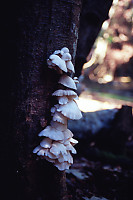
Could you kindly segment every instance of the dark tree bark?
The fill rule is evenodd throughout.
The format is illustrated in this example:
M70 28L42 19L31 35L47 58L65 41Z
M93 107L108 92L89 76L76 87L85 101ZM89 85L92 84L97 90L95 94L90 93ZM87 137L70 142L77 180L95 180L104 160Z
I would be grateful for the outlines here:
M123 105L121 109L119 109L114 118L111 124L111 128L106 128L100 131L100 132L96 137L96 145L100 148L107 151L114 153L116 156L117 154L119 155L123 154L125 152L125 148L128 141L128 137L132 135L133 129L133 120L132 111L132 107L130 106Z
M76 53L78 32L79 17L81 8L81 0L64 0L60 1L56 0L31 0L23 1L14 2L16 3L11 2L6 5L2 4L3 16L2 31L1 50L5 65L5 75L9 81L3 90L6 91L5 100L3 97L2 106L3 121L1 128L2 136L1 145L3 150L1 160L3 166L2 170L3 174L4 197L17 200L34 200L32 199L39 200L63 200L67 199L65 180L65 173L58 171L55 167L44 160L38 159L32 152L35 146L39 144L38 134L50 121L50 107L55 103L51 98L51 94L57 87L58 76L55 71L48 69L46 62L46 60L51 53L55 50L60 49L65 46L69 48L74 62Z
M108 15L109 10L112 4L113 0L93 0L95 1L89 0L83 0L80 23L79 34L78 45L76 57L76 67L77 69L76 74L78 77L81 73L82 68L84 63L86 62L86 58L88 55L92 47L101 28L103 22L109 18Z

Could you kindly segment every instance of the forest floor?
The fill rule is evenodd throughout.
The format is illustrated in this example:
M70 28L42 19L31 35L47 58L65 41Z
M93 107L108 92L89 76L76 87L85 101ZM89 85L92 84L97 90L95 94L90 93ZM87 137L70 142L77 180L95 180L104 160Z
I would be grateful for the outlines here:
M131 165L127 166L123 166L118 163L111 164L111 163L106 161L96 160L95 161L82 156L75 158L75 159L74 163L70 170L67 171L67 183L69 198L69 200L90 200L88 199L95 200L129 200L133 199L132 184L133 186L133 168L131 168Z
M79 100L80 100L78 103L80 109L84 112L88 112L93 111L106 109L121 108L122 105L126 105L131 106L133 107L133 81L132 81L128 83L124 83L120 81L114 81L104 84L99 84L99 83L95 81L91 81L88 77L84 76L83 75L82 80L78 87ZM86 105L83 107L83 103L84 104L88 104L88 106ZM92 106L96 108L93 110ZM92 104L90 107L91 102L92 100ZM84 109L84 107L85 107L87 108ZM84 103L83 102L84 99Z

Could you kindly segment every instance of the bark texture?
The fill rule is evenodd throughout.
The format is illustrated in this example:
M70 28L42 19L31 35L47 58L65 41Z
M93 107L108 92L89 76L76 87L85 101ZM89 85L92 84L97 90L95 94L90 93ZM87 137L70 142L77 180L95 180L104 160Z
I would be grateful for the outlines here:
M2 101L4 107L2 111L5 113L1 131L7 133L2 138L3 156L1 157L4 172L3 175L3 183L5 195L5 199L9 198L17 200L52 200L67 200L65 180L65 173L59 171L51 164L43 160L37 158L32 152L35 146L39 144L38 133L51 121L50 112L50 107L55 103L51 97L52 92L56 90L57 86L58 76L55 71L48 69L46 62L46 60L52 52L65 46L69 48L74 60L75 58L77 43L79 18L81 7L81 0L64 0L60 1L56 0L28 0L28 1L11 2L7 7L4 3L2 8L6 14L3 23L3 37L6 41L2 43L2 55L5 60L5 66L7 69L5 73L9 79L7 86L6 98ZM6 103L7 107L5 108Z

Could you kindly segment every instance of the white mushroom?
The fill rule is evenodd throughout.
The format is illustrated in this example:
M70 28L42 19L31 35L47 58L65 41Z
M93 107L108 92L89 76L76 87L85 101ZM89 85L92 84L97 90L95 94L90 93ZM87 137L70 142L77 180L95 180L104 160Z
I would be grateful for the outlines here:
M37 135L42 136L44 136L56 141L61 140L65 139L64 138L63 132L58 130L53 127L49 126L48 126Z
M59 122L63 124L67 124L67 118L63 116L65 115L63 115L59 112L55 112L53 115L53 116L52 120L55 121Z
M68 103L69 101L74 99L78 99L78 96L75 97L75 95L68 95L70 96L65 96L57 97L57 98L59 102L59 104L63 105Z
M65 141L64 140L64 145L72 144L71 145L73 146L77 144L79 142L71 137L69 138ZM60 142L62 142L61 140Z
M56 55L60 54L61 52L61 50L55 50L53 54Z
M63 154L67 154L66 148L67 147L62 144L58 142L53 142L51 149L50 147L50 152L56 156L58 156L60 154L65 155Z
M69 139L70 142L73 146L77 144L78 142L76 139L72 138Z
M59 104L55 104L54 106L56 109L59 108Z
M54 164L58 169L62 171L66 169L69 169L70 166L73 162L73 158L70 153L76 154L76 150L73 146L79 142L71 137L73 137L73 133L67 128L67 123L68 119L80 119L82 116L81 112L78 107L74 99L78 98L77 94L73 91L77 89L76 85L78 82L78 78L74 76L73 80L70 76L62 73L64 72L68 73L66 72L72 73L71 74L75 72L73 63L71 62L71 58L72 58L67 47L63 47L61 50L57 50L51 55L47 61L48 65L48 67L54 69L61 75L58 83L59 83L63 85L65 89L59 89L55 91L52 95L57 97L58 103L51 108L51 116L53 117L51 121L49 126L48 126L37 135L42 136L44 137L39 146L36 147L33 151L33 153L35 153L39 156Z
M74 74L75 72L75 71L73 63L69 60L66 62L66 66L68 70L73 72Z
M73 96L74 98L77 97L76 91L75 93L73 90L66 90L58 89L60 90L56 90L52 95L53 96Z
M59 162L61 163L66 161L71 164L73 164L73 159L69 151L68 151L66 155L64 154L65 155L60 155L60 157L58 159Z
M55 54L52 55L49 57L53 66L55 66L55 65L59 67L62 71L67 72L66 64L64 60L62 59L57 55L53 55ZM48 61L47 61L47 62L51 63Z
M62 142L65 146L69 144L70 144L70 140L69 142L70 138L68 138L68 139L64 141L65 140L61 141L59 142Z
M69 53L69 49L66 47L64 47L60 50L65 53Z
M59 83L69 88L74 89L76 90L77 88L75 83L73 79L70 77L66 75L62 75L61 78L60 78L58 83Z
M69 99L65 96L60 97L56 98L58 99L59 104L63 105L68 103Z
M67 129L63 132L64 134L64 141L65 141L70 138L73 137L73 133L68 129Z
M40 149L37 153L37 155L42 156L47 155L47 153L49 150L41 147L40 145Z
M56 111L56 107L55 106L51 108L51 113L55 113Z
M70 164L67 162L59 163L59 161L56 161L55 166L61 171L65 171L63 170L69 169L69 168L71 164Z
M47 59L47 63L49 66L49 68L53 68L51 67L56 65L51 63L53 62L49 59Z
M60 105L60 107L56 110L60 112L65 116L70 119L77 120L75 119L80 119L82 116L81 112L78 107L75 101L72 101L68 102L68 103L64 105Z
M75 83L79 83L79 81L77 77L74 77L73 79Z
M61 58L65 61L70 61L71 60L71 56L70 53L64 53Z
M67 124L63 124L59 122L57 122L52 120L50 124L52 125L50 126L58 131L65 131L67 128Z
M65 131L63 131L64 136L64 140L60 140L59 142L65 145L71 144L69 140L70 140L71 137L73 137L73 133L68 129Z
M37 155L40 156L44 156L44 155L47 150L48 149L43 149L43 148L39 151L38 151Z
M51 159L55 160L59 158L59 156L56 156L50 152L50 149L46 149L41 147L41 148L37 153L37 155L42 156L44 156Z
M53 163L57 162L56 161L55 159L52 159L46 156L45 155L45 159L50 162Z
M40 149L41 151L41 146L40 145L36 147L33 151L33 153L37 153Z
M49 151L48 151L46 156L50 158L51 159L58 159L59 157L60 156L56 156L50 152L50 148Z
M40 142L40 146L44 148L50 148L52 144L52 140L50 138L46 138L44 139Z
M75 148L70 144L66 145L66 150L69 151L70 151L74 154L76 154L77 153Z

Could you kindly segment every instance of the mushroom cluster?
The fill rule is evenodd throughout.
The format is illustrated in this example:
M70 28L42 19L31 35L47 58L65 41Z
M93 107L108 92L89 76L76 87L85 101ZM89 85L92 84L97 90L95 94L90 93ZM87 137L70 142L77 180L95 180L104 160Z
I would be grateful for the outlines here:
M67 122L69 119L76 120L80 119L82 116L81 112L78 107L75 100L78 97L75 91L77 89L76 85L78 81L77 77L72 78L72 77L75 72L74 67L71 61L71 56L68 48L65 47L60 50L57 50L51 55L47 61L48 65L48 67L56 70L60 75L59 81L59 85L62 85L61 89L56 90L52 95L53 96L57 98L58 104L54 105L51 109L51 113L52 119L49 126L48 126L43 130L39 133L39 136L44 138L43 139L40 143L40 145L36 147L33 151L33 153L35 153L39 156L43 157L44 158L48 161L53 163L58 169L62 171L66 169L69 169L70 166L73 162L73 158L71 154L76 154L76 149L75 151L74 145L78 143L79 142L71 137L73 137L73 133L67 128Z

